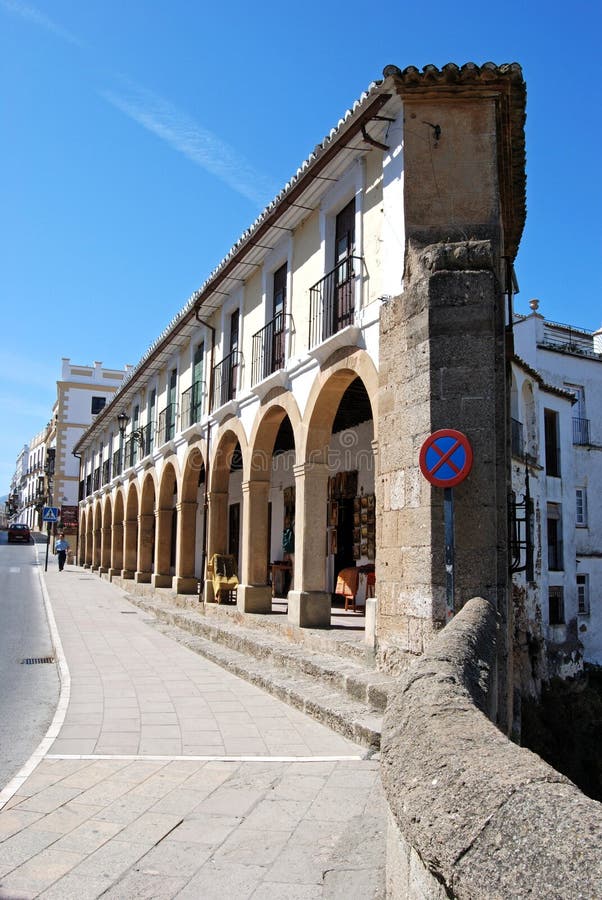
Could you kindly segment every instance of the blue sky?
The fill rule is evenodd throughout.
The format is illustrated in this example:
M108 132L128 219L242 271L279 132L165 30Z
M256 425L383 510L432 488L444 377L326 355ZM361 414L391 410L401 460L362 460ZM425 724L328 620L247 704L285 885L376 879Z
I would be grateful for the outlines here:
M599 69L600 3L508 2L499 7L475 2L369 4L350 0L345 4L197 3L186 0L40 0L36 3L0 0L0 285L4 342L0 362L0 494L7 490L18 449L49 420L62 356L82 365L98 360L113 368L134 363L331 127L389 62L398 66L473 62L520 62L527 84L527 223L516 266L520 289L515 308L526 312L529 298L538 297L545 317L596 330L602 323L600 295L600 84Z

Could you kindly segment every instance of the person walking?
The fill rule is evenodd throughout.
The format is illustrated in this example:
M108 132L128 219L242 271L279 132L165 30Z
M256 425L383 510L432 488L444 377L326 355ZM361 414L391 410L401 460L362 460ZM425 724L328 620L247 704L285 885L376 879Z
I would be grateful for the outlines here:
M66 561L67 553L69 549L69 544L65 538L64 534L62 531L59 535L59 540L55 544L55 551L58 557L58 562L59 572L62 572Z

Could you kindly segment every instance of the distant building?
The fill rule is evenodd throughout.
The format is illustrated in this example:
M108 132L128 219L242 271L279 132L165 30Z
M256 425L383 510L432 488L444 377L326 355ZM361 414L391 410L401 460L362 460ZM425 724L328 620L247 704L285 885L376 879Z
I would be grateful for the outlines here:
M512 457L512 485L515 502L514 590L515 604L515 624L523 661L530 656L534 678L531 688L536 691L538 680L554 675L570 676L581 670L583 661L602 664L602 439L602 330L595 332L547 321L538 311L538 301L531 301L532 314L514 317L514 359L511 397Z
M72 451L81 435L112 398L130 367L119 370L103 368L101 362L96 362L91 366L72 364L69 358L62 358L61 378L57 382L57 395L48 424L25 445L17 458L15 472L11 481L11 494L18 497L13 520L26 522L32 530L42 528L42 511L44 506L69 507L75 512L78 504L79 464Z

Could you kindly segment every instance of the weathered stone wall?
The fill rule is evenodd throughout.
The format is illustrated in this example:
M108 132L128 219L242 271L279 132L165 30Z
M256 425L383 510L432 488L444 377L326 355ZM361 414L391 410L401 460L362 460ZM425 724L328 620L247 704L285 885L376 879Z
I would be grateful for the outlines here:
M379 476L377 480L377 507L381 511L377 561L378 607L377 640L380 665L393 670L404 667L404 655L421 653L435 632L445 624L445 589L443 489L431 487L419 470L419 450L430 433L441 428L455 428L467 434L475 453L472 474L454 490L456 550L456 597L483 595L503 611L506 607L506 394L503 307L491 241L459 242L408 248L407 290L384 306L381 317L379 404Z
M387 896L391 898L481 898L485 900L587 898L598 896L602 877L602 808L534 754L511 743L491 722L497 691L494 677L499 619L492 604L480 597L469 601L420 658L406 670L387 708L382 740L382 777L390 812L387 858Z

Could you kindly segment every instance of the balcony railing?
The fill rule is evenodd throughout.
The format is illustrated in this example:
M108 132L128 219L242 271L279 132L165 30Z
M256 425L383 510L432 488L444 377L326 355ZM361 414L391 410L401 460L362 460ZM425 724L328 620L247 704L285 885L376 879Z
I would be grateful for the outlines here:
M158 445L160 446L173 439L175 433L176 415L176 403L171 403L159 414L158 423Z
M214 368L214 382L213 401L212 408L215 409L235 398L237 389L238 373L241 360L241 355L239 351L233 351L218 364Z
M112 464L113 477L116 477L120 475L122 471L122 457L121 450L119 449L113 453Z
M585 330L557 323L545 322L544 327L543 343L547 346L554 347L574 353L585 355L594 355L593 335Z
M93 490L95 491L99 490L100 486L101 471L100 467L94 468L93 479Z
M285 364L285 344L286 338L285 323L288 315L280 312L262 329L253 336L252 365L252 385L256 384L273 373L283 368Z
M93 475L89 474L86 476L85 483L85 495L88 496L92 493L92 476Z
M577 418L573 417L573 445L590 445L590 420L583 418Z
M108 459L103 462L102 467L102 484L103 486L109 483L111 479L111 461L112 460Z
M354 322L355 314L355 287L356 279L361 270L362 257L350 256L343 260L329 273L310 289L310 319L309 346L312 348Z
M513 418L511 420L511 452L513 456L518 457L522 459L524 456L524 434L523 423Z
M205 384L202 382L196 382L188 389L182 393L181 402L181 427L186 428L200 421L202 415L203 399Z

